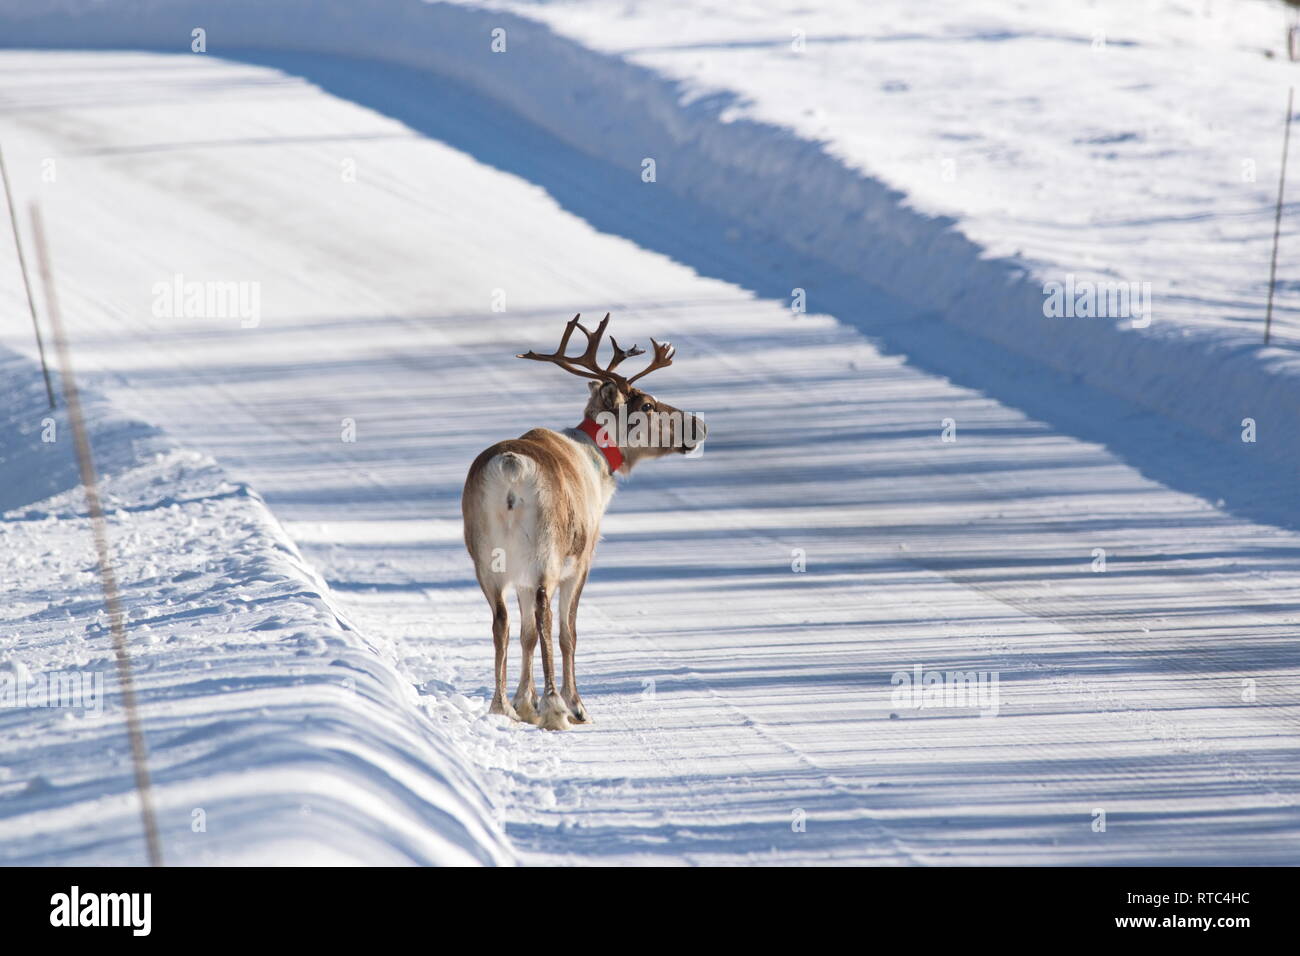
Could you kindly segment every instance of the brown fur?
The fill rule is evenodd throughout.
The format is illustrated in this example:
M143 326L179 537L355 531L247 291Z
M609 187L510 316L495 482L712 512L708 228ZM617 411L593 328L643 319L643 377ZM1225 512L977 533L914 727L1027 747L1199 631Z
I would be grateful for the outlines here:
M483 468L497 455L509 452L531 459L537 466L545 484L553 488L575 487L578 483L579 467L589 467L586 463L575 460L571 448L572 442L550 429L534 428L517 439L504 440L488 448L477 457L469 469L462 497L463 502L480 482ZM554 540L563 550L564 556L578 557L585 554L588 546L596 537L597 529L588 528L574 502L567 494L551 495L548 524L555 530ZM468 519L465 525L466 543L469 548L471 523Z

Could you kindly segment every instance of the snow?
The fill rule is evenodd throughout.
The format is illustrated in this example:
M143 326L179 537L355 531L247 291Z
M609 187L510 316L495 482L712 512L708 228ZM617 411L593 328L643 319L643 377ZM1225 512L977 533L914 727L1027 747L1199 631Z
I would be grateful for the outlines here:
M1292 231L1284 230L1275 348L1261 347L1282 120L1292 70L1282 54L1285 8L1268 0L1212 0L1192 5L1142 0L1085 5L1059 0L1024 8L1013 0L988 0L975 12L956 0L915 7L903 0L861 5L832 0L814 10L785 0L664 5L577 0L564 3L429 3L392 0L366 5L235 0L216 10L189 0L136 0L111 12L86 0L65 0L56 11L5 0L7 43L189 50L195 24L206 24L212 53L309 51L430 70L477 88L582 152L639 175L644 158L657 160L660 189L711 209L758 243L807 257L814 265L773 260L763 293L787 298L802 287L815 304L909 355L917 319L939 318L944 336L971 333L1219 440L1234 437L1244 416L1287 428L1300 404L1295 286L1284 267ZM1152 325L1135 329L1127 319L1046 319L1044 286L1069 279L1149 283L1154 304ZM1274 443L1259 451L1290 469L1300 468L1299 446ZM343 69L337 83L364 99L366 71ZM871 302L839 307L845 284L878 292ZM507 52L491 53L492 30L506 30ZM970 380L1012 401L1006 383ZM790 49L795 29L807 36L803 54Z
M754 23L667 15L646 26L651 7L567 4L524 9L597 51L496 11L392 2L371 31L337 31L342 6L312 23L234 5L209 23L210 54L7 51L0 55L0 136L20 198L41 200L79 371L109 402L94 412L113 499L168 505L113 510L132 627L168 859L218 862L841 863L1296 863L1296 503L1282 350L1212 352L1238 320L1198 308L1153 323L1134 387L1121 388L1112 331L1089 325L1077 380L1052 371L1036 284L999 294L1006 272L978 244L1014 236L1033 219L1021 205L995 221L998 195L942 213L942 187L902 183L894 163L935 135L919 105L861 110L882 123L872 164L847 165L853 143L815 144L766 92L826 68L827 110L843 110L856 75L822 57L757 69ZM615 496L579 619L578 679L595 724L558 736L486 716L492 659L487 610L460 543L458 490L480 448L539 424L574 424L583 387L512 355L552 344L564 318L609 310L619 340L673 339L679 361L654 377L658 394L710 422L705 456L646 465ZM10 712L0 762L0 853L13 862L137 862L141 852L124 755L111 701L105 724ZM32 673L105 656L87 533L69 471L6 496L5 580L18 582L0 648ZM187 48L193 6L150 3L150 17L48 19L4 2L8 43ZM176 277L260 283L260 320L156 316L153 288ZM899 707L891 677L916 669L998 673L999 711ZM38 449L39 375L25 363L2 456L6 488L30 477ZM1047 213L1021 270L1074 264L1067 219ZM0 272L1 346L32 355L20 283ZM1134 392L1197 360L1223 374L1219 390L1182 384L1137 402ZM878 13L841 13L837 54L859 62ZM1010 160L977 166L981 193L1004 188ZM513 53L493 60L485 40L491 23L508 23ZM1147 269L1179 271L1182 252L1151 242ZM1258 444L1237 440L1246 395L1261 424ZM917 45L933 45L938 14L916 11ZM989 344L1003 327L1041 366ZM1206 286L1250 282L1224 258ZM1277 130L1245 108L1235 112L1263 143ZM1005 135L1026 136L1026 120L1005 102ZM868 215L832 225L827 199ZM792 287L809 289L810 314L790 313ZM682 86L692 56L718 70ZM640 182L643 156L660 156L658 182ZM53 613L67 604L77 619L78 643ZM190 831L192 808L208 808L208 833ZM1084 27L1067 17L1036 44ZM191 611L161 622L160 597ZM205 553L214 570L176 582ZM647 36L684 49L636 52ZM1095 222L1080 240L1112 248ZM346 49L391 65L325 56ZM774 7L747 7L765 31ZM831 129L863 133L835 112ZM162 461L135 453L157 441Z
M384 663L340 611L325 585L249 487L229 481L210 457L183 449L92 396L86 407L98 463L107 476L101 487L122 594L165 856L168 864L486 863L513 859L491 814L448 740L414 705L415 691ZM49 411L38 367L6 352L0 360L5 417L0 458L5 510L0 526L0 576L6 592L0 649L0 686L11 692L70 674L107 690L106 696L63 698L66 706L0 706L0 863L13 864L141 864L145 855L112 647L65 414ZM37 474L45 486L35 492L23 480Z
M1252 0L1079 2L875 2L869 5L833 0L812 6L787 0L632 2L499 0L482 4L543 21L562 35L676 81L689 100L724 99L723 122L767 124L794 132L861 175L876 178L924 217L946 217L989 258L1012 257L1043 278L1065 274L1126 276L1158 285L1158 323L1229 331L1254 343L1260 339L1287 90L1296 72L1284 56L1285 30L1294 17L1281 3ZM1286 338L1300 335L1294 294L1274 317Z
M1164 0L935 2L830 0L813 6L791 0L632 2L493 0L472 6L515 13L557 34L520 30L522 52L505 68L477 67L474 79L570 140L618 164L654 155L667 186L890 293L898 303L883 315L861 308L839 317L890 340L894 322L928 314L1214 437L1230 438L1244 415L1291 427L1300 398L1300 302L1288 264L1295 261L1294 197L1285 209L1272 349L1261 346L1284 120L1295 69L1283 52L1292 13L1272 0L1213 0L1184 4ZM1132 328L1128 319L1045 319L1044 286L1071 279L1149 284L1154 304L1150 327ZM1300 466L1295 445L1264 450L1292 469ZM574 66L564 41L578 42L589 61Z

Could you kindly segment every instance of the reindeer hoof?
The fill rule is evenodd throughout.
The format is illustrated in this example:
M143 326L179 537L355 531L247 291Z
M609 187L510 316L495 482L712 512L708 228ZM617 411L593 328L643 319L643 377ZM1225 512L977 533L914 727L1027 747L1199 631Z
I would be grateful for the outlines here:
M505 716L517 721L521 719L515 708L515 707L501 699L494 699L489 710L489 714L496 715Z
M558 694L553 694L546 697L543 703L540 719L540 725L542 729L559 731L570 729L569 711L567 706Z
M536 696L528 695L516 695L513 705L517 715L516 719L533 724L539 723L538 702Z
M590 723L591 719L589 713L581 700L576 700L569 703L570 718L577 723Z

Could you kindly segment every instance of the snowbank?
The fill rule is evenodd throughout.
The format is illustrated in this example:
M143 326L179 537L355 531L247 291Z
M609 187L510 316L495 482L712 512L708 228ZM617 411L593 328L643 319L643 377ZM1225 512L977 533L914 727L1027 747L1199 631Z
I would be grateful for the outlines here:
M208 54L233 56L240 49L298 50L370 58L437 72L474 85L569 143L639 177L645 158L656 160L656 185L720 211L784 249L791 249L828 267L820 276L774 276L780 287L805 288L812 308L817 309L821 284L885 290L894 306L883 311L835 308L837 316L908 352L896 324L930 316L1217 438L1235 440L1246 416L1273 436L1293 433L1300 404L1300 356L1289 350L1260 348L1256 333L1157 320L1143 329L1124 319L1046 319L1043 284L1077 272L1080 280L1107 277L1086 243L1063 251L1054 262L1030 263L971 240L953 217L918 210L909 196L844 158L842 144L816 141L793 124L758 119L781 112L749 109L748 93L731 92L638 65L647 55L603 53L554 31L541 17L607 47L639 37L653 10L577 4L558 7L509 4L526 16L488 7L386 0L374 4L234 1L216 8L189 0L128 0L110 6L83 0L38 5L0 0L4 44L73 47L141 47L189 53L194 29L203 28ZM754 31L777 38L758 43L787 48L790 32L777 3L755 9L751 22L715 13L712 25L724 34L709 47L744 47ZM1261 443L1259 453L1291 466L1300 464L1300 445L1280 441ZM505 52L492 52L493 30L504 30ZM994 30L967 39L1000 42L1008 38ZM1097 198L1085 183L1074 208ZM1171 71L1155 65L1146 80L1156 81ZM1020 91L1030 98L1047 69ZM1115 36L1110 45L1120 51L1134 42ZM1066 40L1088 39L1073 23ZM1196 203L1214 203L1217 194L1208 191ZM1216 261L1242 247L1229 244ZM698 72L708 74L709 60L703 56ZM1269 178L1260 155L1261 183ZM1160 216L1145 219L1153 230Z
M156 430L125 419L92 394L84 395L123 601L165 861L170 864L369 863L494 864L512 861L479 787L442 731L424 715L416 693L338 611L328 590L250 488L230 483L210 458L177 448ZM3 352L0 362L0 573L7 597L0 616L0 864L123 864L144 862L144 846L112 650L69 430L63 411L48 412L40 373L26 360ZM54 700L45 688L64 686Z

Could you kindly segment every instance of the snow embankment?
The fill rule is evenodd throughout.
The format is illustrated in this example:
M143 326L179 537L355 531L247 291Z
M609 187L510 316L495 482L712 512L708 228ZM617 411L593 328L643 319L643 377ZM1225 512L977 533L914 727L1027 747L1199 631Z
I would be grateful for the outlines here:
M123 418L92 394L84 397L124 613L165 863L174 864L368 863L495 864L513 860L478 786L444 733L424 712L415 687L400 680L378 649L340 615L327 589L250 488L229 482L210 458L177 447L155 429ZM144 842L110 634L65 412L48 410L40 372L24 359L5 352L0 355L0 560L5 599L0 619L0 864L137 864L144 861Z
M655 162L655 184L722 213L771 247L775 264L765 295L793 296L801 288L811 310L827 309L916 359L919 339L929 340L922 364L998 393L1001 383L960 370L963 335L977 336L1217 439L1236 440L1246 417L1271 436L1291 434L1300 414L1300 352L1259 345L1258 315L1272 221L1267 202L1281 124L1257 119L1228 136L1213 117L1244 115L1244 102L1282 82L1283 63L1266 64L1255 42L1275 20L1273 8L1250 2L1194 16L1171 7L1145 6L1143 16L1126 14L1124 4L1072 12L1069 4L1037 12L998 7L977 16L947 6L926 11L907 33L886 29L886 11L835 4L819 14L779 1L664 13L651 6L426 3L395 0L368 3L234 0L217 8L191 0L129 0L107 7L89 0L65 0L55 7L0 0L1 43L14 46L137 47L189 52L199 28L208 54L231 56L254 49L340 54L433 71L474 86L569 143L639 178L649 158ZM1044 313L1046 283L1153 284L1140 318L1048 318ZM967 194L944 201L932 186L912 188L898 169L912 160L946 182L945 155ZM1300 444L1261 440L1258 453L1290 467L1300 464ZM1290 342L1297 326L1284 281L1278 307L1279 337ZM1242 178L1247 161L1253 171L1242 191L1224 194L1222 176ZM790 49L793 33L807 33L812 56ZM1191 109L1180 85L1191 75L1200 100ZM914 88L922 97L901 109L887 103ZM1078 63L1100 41L1109 59ZM1028 176L1041 203L1019 203ZM901 126L941 106L933 123ZM1205 136L1215 139L1215 150L1191 149ZM1114 133L1132 119L1143 129ZM885 144L906 139L906 154ZM1025 139L1041 126L1042 143Z

